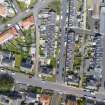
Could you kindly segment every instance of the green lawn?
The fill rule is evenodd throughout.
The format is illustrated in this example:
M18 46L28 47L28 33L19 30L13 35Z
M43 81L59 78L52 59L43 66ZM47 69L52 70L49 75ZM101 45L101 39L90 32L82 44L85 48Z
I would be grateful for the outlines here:
M87 5L88 8L91 8L93 5L93 0L88 0Z
M82 0L79 0L77 7L77 10L81 10L79 9L81 8L83 3Z
M31 7L36 4L38 0L31 0L31 2L29 6L30 7Z
M9 20L13 18L11 17L8 17L4 18L0 18L0 23L5 23L9 21Z
M80 98L82 99L77 100L78 105L86 105L86 103L87 103L85 98Z
M24 2L18 1L17 2L17 3L22 11L26 10L27 8L26 4Z
M37 94L41 94L42 92L42 88L40 87L35 87L29 86L28 88L28 92L29 91L36 94L37 92Z
M44 51L40 46L39 48L39 54L42 56L44 56Z
M56 81L56 77L54 76L50 76L52 77L45 77L45 79L43 80L55 82Z
M31 34L35 31L32 29L28 29L30 30L25 30L23 31L23 35L20 35L20 37L18 37L18 38L11 41L10 41L4 45L3 45L2 49L16 53L24 53L24 51L23 51L22 47L26 46L27 47L27 51L29 51L30 44L34 43L32 41L32 36L31 38L32 35ZM24 40L23 42L23 37L24 35Z
M27 5L23 2L19 1L17 1L18 4L21 10L23 11L27 9ZM29 6L28 7L29 8L36 4L37 2L37 0L31 0L31 2Z
M15 60L15 64L16 68L20 68L21 62L21 58L22 60L21 55L16 54L15 57L16 57Z
M50 64L52 68L56 68L56 58L54 57L52 57L50 63Z
M54 9L57 13L58 14L60 14L60 9L61 7L60 0L57 0L48 5L49 10L50 9Z

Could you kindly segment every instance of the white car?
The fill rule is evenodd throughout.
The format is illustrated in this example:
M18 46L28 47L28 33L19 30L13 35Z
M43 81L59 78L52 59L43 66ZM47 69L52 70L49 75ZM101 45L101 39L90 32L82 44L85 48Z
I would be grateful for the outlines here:
M12 72L11 74L14 75L16 74Z
M4 73L7 72L1 69L0 71Z
M40 73L39 75L40 79L42 76Z
M13 24L7 24L8 28L9 27Z
M95 92L90 92L92 93L90 94L95 96L96 95Z
M30 10L31 9L28 9L24 12L28 13Z

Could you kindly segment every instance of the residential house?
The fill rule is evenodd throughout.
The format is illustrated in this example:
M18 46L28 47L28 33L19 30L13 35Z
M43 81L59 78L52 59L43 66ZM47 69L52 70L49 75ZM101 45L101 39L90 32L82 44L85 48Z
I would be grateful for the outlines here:
M34 26L34 17L33 16L29 16L29 17L25 19L21 22L20 23L21 28L25 29L29 29L33 24Z
M3 0L5 1L0 0L0 16L5 18L8 17L13 17L15 14L15 12L12 6L15 6L11 3L13 2L9 3L10 2Z
M6 17L7 15L7 7L2 4L0 4L0 16L2 17Z
M16 27L12 27L10 28L6 31L0 34L0 44L3 44L9 41L9 40L13 40L12 39L17 37L18 33L16 29L14 28Z
M50 105L51 101L51 96L46 95L42 95L39 100L41 100L39 101L43 104L41 105Z

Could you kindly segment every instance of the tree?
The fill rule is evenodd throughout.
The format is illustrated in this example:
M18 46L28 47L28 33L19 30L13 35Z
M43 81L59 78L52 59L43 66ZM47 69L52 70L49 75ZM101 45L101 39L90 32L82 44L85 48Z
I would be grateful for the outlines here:
M11 90L13 86L14 82L14 80L12 76L6 73L7 74L0 74L0 92L6 92Z
M77 100L78 105L86 105L86 99L84 98L80 98L82 99Z

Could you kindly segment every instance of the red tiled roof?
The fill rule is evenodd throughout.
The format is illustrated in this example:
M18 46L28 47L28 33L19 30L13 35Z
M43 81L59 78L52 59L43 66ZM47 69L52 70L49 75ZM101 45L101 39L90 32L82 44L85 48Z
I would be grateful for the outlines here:
M51 96L46 95L42 95L44 96L40 97L40 101L42 104L43 105L50 105L51 101Z
M20 25L21 23L22 28L27 29L34 24L34 18L35 17L31 16L21 22Z
M12 39L12 38L16 37L17 33L18 33L16 29L14 28L16 27L11 27L11 28L4 32L0 34L0 44L4 43L5 42Z
M0 16L1 16L5 17L7 13L7 9L4 5L0 4Z

